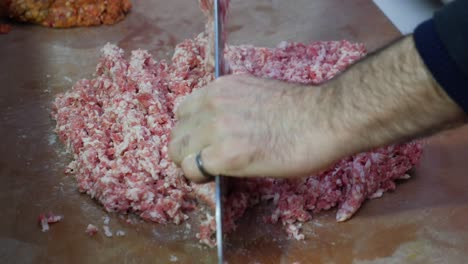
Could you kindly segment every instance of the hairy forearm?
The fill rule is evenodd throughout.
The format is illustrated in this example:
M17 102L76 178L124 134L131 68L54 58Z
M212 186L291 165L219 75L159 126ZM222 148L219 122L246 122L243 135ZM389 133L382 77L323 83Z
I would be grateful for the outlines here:
M343 140L343 156L385 145L395 143L435 132L447 127L461 124L465 114L437 83L426 68L413 44L412 37L405 37L392 45L370 56L357 64L333 80L324 85L320 102L323 106L322 111L327 112L320 118L328 118L321 123L328 125L332 132L339 134L339 140Z

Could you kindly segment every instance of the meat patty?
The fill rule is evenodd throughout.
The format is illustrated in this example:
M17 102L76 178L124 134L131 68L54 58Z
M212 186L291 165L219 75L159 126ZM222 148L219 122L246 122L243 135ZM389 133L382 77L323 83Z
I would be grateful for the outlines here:
M7 13L11 18L21 22L26 22L56 28L65 28L83 26L95 26L103 24L114 24L122 20L131 8L130 0L40 0L7 0Z

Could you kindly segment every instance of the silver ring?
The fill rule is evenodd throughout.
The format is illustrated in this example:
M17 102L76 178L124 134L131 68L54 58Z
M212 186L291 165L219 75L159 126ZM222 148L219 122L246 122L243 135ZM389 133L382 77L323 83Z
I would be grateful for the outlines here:
M201 173L205 178L209 178L210 180L214 178L216 176L206 171L206 170L203 165L203 163L201 155L201 150L196 156L195 158L196 164L198 168Z

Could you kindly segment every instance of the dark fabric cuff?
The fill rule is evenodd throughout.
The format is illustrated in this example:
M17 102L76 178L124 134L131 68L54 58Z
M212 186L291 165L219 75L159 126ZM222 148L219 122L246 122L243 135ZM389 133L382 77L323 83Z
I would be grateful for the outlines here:
M461 70L450 56L446 48L439 37L437 33L433 19L430 19L417 27L413 35L415 45L426 66L432 74L435 79L451 98L468 114L468 78Z

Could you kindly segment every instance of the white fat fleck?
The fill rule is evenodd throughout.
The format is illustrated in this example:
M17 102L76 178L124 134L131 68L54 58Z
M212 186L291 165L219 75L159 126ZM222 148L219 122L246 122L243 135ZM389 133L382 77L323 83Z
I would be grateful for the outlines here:
M160 165L162 168L166 168L169 164L167 160L166 159L162 159L160 163Z
M280 197L280 194L276 192L274 195L273 200L273 204L276 205L277 205L278 202Z
M397 179L410 179L411 177L411 175L407 174L405 174L401 176Z
M154 197L155 197L154 193L150 192L146 192L145 195L145 200L148 201L153 201Z
M138 193L141 191L137 188L132 188L128 190L127 189L126 195L127 199L134 201L138 201L139 200Z
M322 227L323 225L324 224L314 221L313 223L315 226Z
M171 255L169 259L170 262L177 262L178 261L178 257L173 255Z
M48 218L44 218L42 219L41 220L41 227L42 232L46 232L49 231L49 225L47 219Z
M121 237L121 236L125 236L126 235L125 231L121 230L117 230L119 231L116 231L116 236Z
M101 49L101 54L102 52L104 56L112 56L119 57L123 55L123 50L119 48L115 45L109 43L105 43L107 44Z
M98 228L92 224L88 224L87 229L86 227L86 232L90 234L94 232L97 232L98 230Z
M100 178L100 181L105 184L108 184L114 181L115 179L112 177L108 175L104 175L104 176Z
M384 192L384 190L380 188L375 192L375 193L370 196L369 195L369 199L374 199L382 197L382 196Z
M138 88L139 88L141 92L151 92L152 88L153 88L151 83L147 81L148 82L142 82L138 84Z
M110 238L111 236L112 238L113 234L110 228L108 227L110 226L104 225L103 228L105 236Z
M154 211L152 211L151 213L150 211L150 216L153 218L158 218L156 217L160 216L160 214Z
M110 217L109 216L105 216L103 220L104 225L108 225L110 222Z

